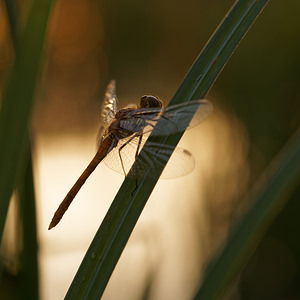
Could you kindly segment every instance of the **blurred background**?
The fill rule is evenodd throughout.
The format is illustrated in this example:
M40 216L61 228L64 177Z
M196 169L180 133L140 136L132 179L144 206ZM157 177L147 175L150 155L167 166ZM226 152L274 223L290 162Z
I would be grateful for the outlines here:
M45 58L32 121L33 159L37 204L40 298L50 300L63 298L96 231L123 180L123 176L117 174L101 164L82 189L59 225L49 232L48 225L59 204L95 153L101 104L106 86L112 78L117 81L117 94L121 107L137 101L144 94L156 94L167 104L203 47L234 2L221 0L207 1L132 1L57 0L53 6L45 49ZM300 2L271 0L229 61L207 97L214 104L214 112L204 123L185 134L180 145L193 153L196 163L194 172L184 177L172 180L160 180L150 198L107 286L103 299L191 299L200 282L205 266L226 237L230 229L251 203L243 199L272 159L300 125L300 72L300 35L299 26ZM299 232L300 186L253 254L251 259L228 294L225 299L300 299L300 251ZM18 272L17 256L20 245L11 230L2 243L1 254L6 272L1 288L4 296L8 294L7 278ZM14 59L4 3L0 1L0 79L3 86L3 77ZM20 11L25 19L30 0L19 4Z

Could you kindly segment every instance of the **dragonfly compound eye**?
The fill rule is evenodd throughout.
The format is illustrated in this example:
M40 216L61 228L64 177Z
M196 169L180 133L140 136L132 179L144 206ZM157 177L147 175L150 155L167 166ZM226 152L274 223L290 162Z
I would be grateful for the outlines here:
M145 95L141 97L140 103L140 107L143 108L160 107L164 106L163 105L162 101L157 97L150 95Z

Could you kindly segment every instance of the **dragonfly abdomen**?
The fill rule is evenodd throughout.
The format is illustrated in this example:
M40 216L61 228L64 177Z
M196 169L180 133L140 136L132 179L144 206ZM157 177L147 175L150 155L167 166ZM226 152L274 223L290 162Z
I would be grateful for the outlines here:
M114 144L114 138L113 134L109 134L109 135L105 137L102 141L96 154L92 160L84 171L70 190L64 199L61 203L54 215L48 229L49 230L57 225L60 221L64 214L83 185L87 179L95 169L97 166L112 149L115 145Z

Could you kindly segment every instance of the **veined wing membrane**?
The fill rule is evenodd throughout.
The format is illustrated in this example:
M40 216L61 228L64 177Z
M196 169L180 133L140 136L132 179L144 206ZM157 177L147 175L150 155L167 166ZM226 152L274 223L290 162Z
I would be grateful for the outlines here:
M111 80L107 87L105 94L104 99L101 110L100 119L100 127L97 136L97 142L98 140L97 146L99 147L101 141L106 128L113 121L115 117L115 115L118 109L118 102L116 94L116 85L115 80Z
M130 175L139 177L146 172L151 167L150 176L155 176L158 169L165 164L172 152L173 153L167 165L162 174L161 178L166 179L174 178L183 176L189 173L194 169L195 163L193 156L189 151L178 147L174 148L173 146L158 144L160 143L150 142L147 147L144 147L144 153L142 157L140 156L135 165L135 167ZM118 145L112 150L104 160L106 165L113 170L123 175L125 170L126 175L127 175L136 159L137 148L139 147L139 152L143 147L147 138L143 138L139 146L139 138L135 136L132 140L130 137L119 141ZM153 154L155 158L153 161ZM122 148L125 144L127 145Z
M114 80L112 80L107 87L102 107L101 112L100 118L102 123L106 123L108 124L113 120L118 109L118 103L116 95L116 85Z
M141 131L143 127L143 133L150 133L155 126L155 130L152 134L159 136L163 136L173 134L184 131L187 125L187 120L195 116L190 124L194 126L203 121L212 111L212 106L210 102L206 100L193 100L193 101L164 108L149 108L133 110L129 113L127 118L121 122L121 126L125 129L135 132Z

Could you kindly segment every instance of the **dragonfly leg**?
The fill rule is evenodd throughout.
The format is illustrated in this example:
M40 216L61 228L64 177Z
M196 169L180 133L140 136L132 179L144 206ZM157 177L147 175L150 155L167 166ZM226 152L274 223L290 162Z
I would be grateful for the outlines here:
M139 133L135 133L130 137L131 138L127 140L126 143L125 143L119 148L118 153L119 151L119 156L121 163L122 168L125 176L127 175L126 172L122 158L121 153L122 149L127 145L136 137L140 135Z
M139 138L137 149L135 155L135 163L137 162L137 158L140 150L140 148L142 141L143 135L141 134L140 133ZM136 178L136 189L138 185L138 180L137 176L135 176Z
M142 140L143 136L142 134L139 134L139 139L137 148L135 156L135 162L137 158L139 153Z

